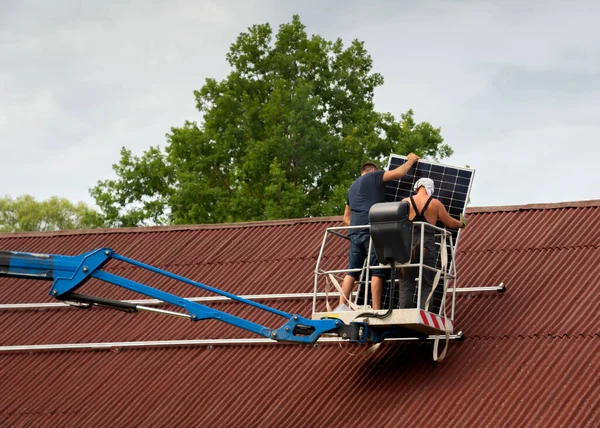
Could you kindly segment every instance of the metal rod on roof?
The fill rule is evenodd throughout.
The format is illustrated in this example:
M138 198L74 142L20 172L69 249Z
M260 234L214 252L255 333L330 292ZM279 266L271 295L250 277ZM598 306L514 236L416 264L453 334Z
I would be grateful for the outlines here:
M396 267L408 268L413 267L421 267L435 273L440 270L425 264L421 265L420 263L405 263ZM319 274L332 274L341 273L356 272L360 272L364 269L360 268L356 268L354 269L342 269L336 270L320 271ZM378 265L377 268L379 270L387 270L391 269L391 265ZM454 276L450 273L446 275L451 278Z
M185 340L146 341L140 342L109 342L87 343L53 344L27 345L16 345L0 346L0 352L49 351L80 350L98 350L105 349L138 348L173 347L192 346L206 346L257 345L298 345L297 343L283 342L279 342L265 338L258 338L236 339L231 338L229 339L207 339ZM322 337L317 340L317 344L328 343L347 342L337 337ZM416 337L407 337L405 338L394 338L386 339L386 341L414 341L423 340ZM448 336L453 340L460 340L465 339L461 331L457 334ZM428 336L425 340L433 340L438 336Z
M0 304L0 311L5 310L20 310L35 309L64 308L73 306L69 304L60 302L54 302L50 303L28 303L6 304ZM290 300L297 299L299 300L313 298L313 293L291 293L289 294L267 294L245 295L239 296L249 300ZM478 287L448 288L447 292L466 293L489 292L491 291L503 292L507 289L502 282L499 286ZM204 297L189 297L188 300L196 302L218 302L229 301L229 298L222 296L208 296ZM160 305L165 303L156 299L141 299L139 300L123 300L123 302L136 304L151 305ZM331 292L327 294L331 297L339 297L340 292ZM316 298L325 298L327 293L318 292Z
M498 286L476 287L462 287L464 288L457 287L456 289L450 288L446 291L450 292L463 293L488 292L493 291L502 292L506 291L506 286L501 282Z
M300 300L304 299L313 298L314 293L290 293L288 294L269 294L241 295L240 297L250 300L292 300L296 299ZM73 305L60 302L53 302L51 303L29 303L7 304L0 304L0 310L23 309L66 308ZM232 301L228 297L220 296L207 296L203 297L189 297L185 299L196 302L217 302ZM140 299L138 300L123 300L123 302L135 304L152 305L160 305L165 303L157 299ZM326 298L326 293L321 292L317 293L317 298ZM330 292L328 296L335 297L339 297L339 292Z
M157 313L173 316L186 318L191 319L191 315L187 314L171 311L148 307L140 305L136 305L136 309L139 311L143 311Z

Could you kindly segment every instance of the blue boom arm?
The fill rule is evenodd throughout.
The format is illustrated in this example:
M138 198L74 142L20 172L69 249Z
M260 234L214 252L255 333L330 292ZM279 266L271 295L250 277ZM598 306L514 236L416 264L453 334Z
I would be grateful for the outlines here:
M162 301L182 308L187 311L192 321L215 319L274 340L304 343L314 343L323 333L333 333L351 340L363 342L367 328L365 323L352 323L348 325L337 319L311 320L295 314L291 314L235 295L120 255L107 248L102 248L76 256L0 251L0 276L17 277L53 281L50 295L58 299L110 306L121 309L136 311L136 305L129 303L74 293L80 287L90 278L95 278ZM272 329L190 300L102 270L102 267L112 258L188 284L277 315L287 320L280 328Z

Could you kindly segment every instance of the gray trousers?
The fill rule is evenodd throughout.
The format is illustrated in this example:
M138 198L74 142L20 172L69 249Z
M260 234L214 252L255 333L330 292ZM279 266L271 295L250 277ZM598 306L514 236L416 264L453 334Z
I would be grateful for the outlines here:
M405 268L404 271L398 272L399 280L399 309L417 308L418 285L419 267ZM435 268L438 256L438 252L433 231L426 231L424 237L424 245L423 264ZM425 309L425 303L431 291L436 272L423 268L422 273L423 275L421 293L420 309ZM420 228L415 227L413 234L413 255L411 259L411 263L419 263L420 257L420 241L421 233ZM439 283L436 291L432 297L428 310L430 312L438 314L440 309L443 291Z

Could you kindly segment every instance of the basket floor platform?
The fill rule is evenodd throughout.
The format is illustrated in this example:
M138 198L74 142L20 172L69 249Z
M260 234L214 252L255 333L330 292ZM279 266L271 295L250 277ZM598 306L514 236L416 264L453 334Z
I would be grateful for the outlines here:
M414 308L416 309L396 309L391 311L390 315L385 318L377 318L370 316L365 316L365 314L385 314L388 310L368 310L336 312L315 312L312 316L313 320L337 318L348 324L351 322L363 322L372 326L390 327L391 326L402 327L422 334L431 335L453 334L454 326L454 322L449 318L437 315L427 311Z

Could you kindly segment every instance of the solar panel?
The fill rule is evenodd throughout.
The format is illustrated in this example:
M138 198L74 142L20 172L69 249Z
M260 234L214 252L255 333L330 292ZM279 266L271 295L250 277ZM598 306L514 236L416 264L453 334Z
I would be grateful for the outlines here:
M413 187L415 182L419 179L425 177L431 178L434 182L435 188L433 195L444 205L451 216L458 219L460 214L464 214L468 201L475 169L445 165L427 160L419 160L417 164L411 168L407 174L399 180L396 180L386 183L385 197L387 202L399 201L414 194ZM408 158L404 156L392 154L389 159L388 170L394 169L404 164ZM452 233L455 249L457 248L459 231L448 229ZM444 228L443 224L439 220L437 226Z

